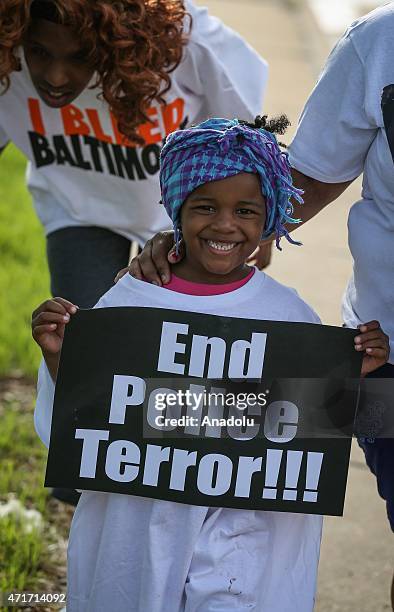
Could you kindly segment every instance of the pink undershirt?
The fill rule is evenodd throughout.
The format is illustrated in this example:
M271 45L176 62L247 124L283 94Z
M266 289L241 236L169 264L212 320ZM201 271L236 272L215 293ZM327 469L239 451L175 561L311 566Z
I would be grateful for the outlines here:
M253 275L256 269L252 268L251 269L247 276L239 281L223 284L215 284L197 283L182 279L173 274L169 283L162 286L166 289L180 293L191 295L202 296L219 295L234 291L247 283Z

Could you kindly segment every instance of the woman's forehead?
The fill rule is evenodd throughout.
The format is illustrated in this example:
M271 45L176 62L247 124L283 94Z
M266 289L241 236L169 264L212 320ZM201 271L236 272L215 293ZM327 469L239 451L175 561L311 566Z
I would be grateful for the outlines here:
M79 52L83 49L83 42L74 31L72 27L64 25L43 19L32 19L27 35L28 41L39 44L47 48L56 55L72 55Z

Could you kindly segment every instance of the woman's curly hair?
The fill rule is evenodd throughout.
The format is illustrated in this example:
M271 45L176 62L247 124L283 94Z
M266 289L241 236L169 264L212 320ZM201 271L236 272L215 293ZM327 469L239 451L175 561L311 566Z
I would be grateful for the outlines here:
M50 11L56 13L56 22L70 26L83 43L87 56L97 74L97 79L94 85L102 90L102 95L117 119L120 131L134 142L141 142L136 130L139 124L149 120L145 112L153 101L163 102L163 96L171 86L170 74L181 61L184 46L187 40L184 30L186 12L183 0L3 0L0 5L0 83L6 90L10 84L10 74L20 68L17 51L22 44L34 12L34 3L40 4L47 3Z

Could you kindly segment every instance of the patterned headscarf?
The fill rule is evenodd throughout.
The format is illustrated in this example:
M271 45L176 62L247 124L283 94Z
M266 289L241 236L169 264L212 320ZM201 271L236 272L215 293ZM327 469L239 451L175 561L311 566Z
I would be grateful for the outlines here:
M287 153L281 151L274 135L263 128L250 127L236 119L230 120L219 118L213 118L190 128L173 132L168 136L161 153L160 181L163 205L173 222L177 246L180 238L180 208L187 198L199 185L233 176L243 172L255 173L259 176L262 192L266 200L267 218L262 238L266 238L276 232L276 246L281 250L279 243L283 235L291 244L301 244L292 240L283 224L287 223L300 223L299 219L292 218L293 207L290 201L292 197L302 205L302 191L293 186Z

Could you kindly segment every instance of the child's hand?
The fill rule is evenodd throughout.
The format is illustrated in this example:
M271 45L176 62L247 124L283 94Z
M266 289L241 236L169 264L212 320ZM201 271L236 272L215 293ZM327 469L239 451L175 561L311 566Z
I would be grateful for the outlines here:
M70 302L62 298L54 298L44 302L32 313L32 334L34 339L38 344L43 352L44 356L56 355L60 353L63 341L65 326L70 321L70 316L77 311L77 307Z
M371 321L367 323L359 325L358 328L361 333L355 337L355 349L358 351L365 351L365 353L362 364L361 377L372 372L386 363L388 359L390 350L389 345L389 338L382 330L378 321Z

